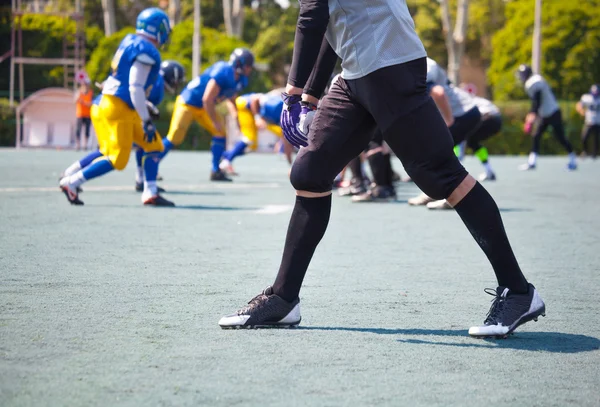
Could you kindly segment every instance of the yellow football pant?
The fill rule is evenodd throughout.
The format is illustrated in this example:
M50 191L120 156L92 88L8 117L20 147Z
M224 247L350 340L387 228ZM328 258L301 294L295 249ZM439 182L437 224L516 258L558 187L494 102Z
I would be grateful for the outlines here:
M238 112L238 120L241 132L243 136L243 140L251 150L256 151L258 138L258 130L256 126L255 120L251 110L246 107L248 102L245 98L239 97L236 100L236 105ZM280 126L273 124L267 124L267 129L281 138L283 134Z
M198 124L214 136L219 134L208 114L204 109L185 104L181 96L178 96L176 100L167 138L173 145L180 145L184 140L192 120L195 120Z
M116 96L108 95L103 95L100 104L91 108L91 117L97 137L100 152L109 159L113 166L117 170L123 170L128 163L132 147L134 143L146 152L163 152L163 144L160 136L157 132L155 139L150 143L145 140L143 128L141 119L136 111L130 108L126 103Z

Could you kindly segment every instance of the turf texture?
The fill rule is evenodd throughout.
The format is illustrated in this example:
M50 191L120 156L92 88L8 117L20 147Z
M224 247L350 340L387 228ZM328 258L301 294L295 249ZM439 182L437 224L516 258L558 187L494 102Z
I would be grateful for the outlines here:
M492 298L482 290L496 285L488 262L454 212L409 207L405 201L419 192L412 183L398 186L398 202L385 204L353 203L336 195L329 228L316 253L301 292L302 322L299 328L287 330L222 331L216 323L221 316L233 312L274 280L295 195L287 179L288 165L275 155L249 155L235 161L239 175L231 185L209 183L209 154L173 152L160 167L167 198L176 202L177 208L143 208L133 183L134 159L124 172L111 174L83 185L83 207L71 207L56 186L59 173L81 155L74 152L0 150L0 405L5 406L272 406L388 405L393 406L598 406L600 402L600 306L597 298L600 284L600 161L585 160L575 172L564 171L565 157L542 157L535 172L518 172L523 157L490 157L499 181L486 184L502 211L507 232L524 271L546 302L548 317L526 324L505 340L475 340L466 334L469 326L483 322ZM470 157L464 165L476 175L480 165Z

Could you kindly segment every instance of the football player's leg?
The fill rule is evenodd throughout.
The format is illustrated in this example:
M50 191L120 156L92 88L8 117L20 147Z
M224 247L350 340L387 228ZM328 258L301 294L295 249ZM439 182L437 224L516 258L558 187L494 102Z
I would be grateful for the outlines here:
M163 152L164 146L162 139L157 131L156 137L149 143L145 138L143 130L141 127L134 129L134 142L143 152L142 160L143 176L144 180L143 185L143 190L141 200L144 205L161 206L174 206L173 202L164 199L160 194L160 189L157 185L157 179L161 153Z
M528 162L520 166L519 169L526 170L535 169L537 164L537 158L539 154L540 144L541 138L543 134L547 128L549 124L548 120L543 118L538 118L533 125L532 144L532 148L530 153L528 157Z
M593 128L594 126L585 124L587 125L583 126L581 135L582 145L582 155L584 155L588 153L588 144L591 134L592 136Z
M224 160L229 164L237 157L244 154L247 147L255 148L257 143L258 133L252 112L241 103L237 105L238 111L238 121L242 137L234 146L231 150L225 152L223 155ZM223 164L222 169L226 166Z
M600 146L600 125L594 125L594 134L595 132L594 146L592 154L592 158L594 159L597 157Z
M162 160L174 146L180 145L184 140L189 127L194 119L193 108L185 104L179 96L176 101L167 136L162 142L164 147L160 155L160 159Z
M72 175L91 164L93 161L102 156L99 150L96 150L91 152L85 156L81 159L75 162L70 166L63 172L62 177L68 176Z
M195 112L194 117L197 122L212 135L211 144L210 148L212 155L210 180L215 181L232 181L220 170L219 166L222 156L225 150L226 138L217 134L219 134L207 112L202 109L197 112Z
M219 163L219 168L226 173L232 175L237 175L232 165L233 160L237 157L243 155L248 147L255 148L257 143L258 133L253 115L251 111L243 106L238 105L238 121L242 138L236 142L233 148L223 153L223 160Z
M550 124L553 129L553 133L555 137L562 146L566 149L569 154L569 160L567 165L567 169L571 170L575 170L577 167L576 160L576 156L574 152L571 144L566 137L565 134L561 111L559 110L550 117Z
M485 169L485 173L481 174L480 181L495 180L495 174L489 162L489 156L487 148L481 144L481 142L491 137L500 131L502 124L502 120L500 116L493 116L482 121L478 128L468 136L467 141L468 148L471 148L474 154L481 162Z
M453 141L444 120L433 102L429 100L411 113L397 120L384 134L386 141L401 160L408 173L416 184L428 195L437 199L445 199L452 205L488 258L496 274L499 285L519 293L526 293L529 289L527 281L523 275L509 243L497 205L485 188L469 175L453 152Z
M143 160L144 152L142 148L135 146L136 171L135 176L135 187L136 191L141 192L143 189L144 177Z
M297 299L303 279L314 252L324 234L328 224L331 205L331 192L336 175L355 157L366 147L375 129L374 120L363 107L350 97L348 89L342 90L341 86L347 87L341 79L331 89L320 105L310 129L308 146L301 149L294 162L290 176L290 180L297 193L295 205L290 221L280 268L273 287L273 292L287 301L293 301Z
M88 143L90 139L90 138L91 118L86 118L84 119L85 131L85 136L83 139L82 145L84 150L87 150Z

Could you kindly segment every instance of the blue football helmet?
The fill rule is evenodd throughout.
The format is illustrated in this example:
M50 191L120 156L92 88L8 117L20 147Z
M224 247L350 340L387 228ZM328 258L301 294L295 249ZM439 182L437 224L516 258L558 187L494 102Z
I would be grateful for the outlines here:
M138 15L136 23L136 32L141 33L157 41L160 46L164 45L167 41L171 31L169 19L166 13L162 10L158 8L149 8L144 10Z
M599 97L600 95L600 85L598 84L593 84L590 89L590 94L595 97Z
M178 88L185 80L185 70L183 66L178 62L173 60L166 60L161 63L159 74L163 77L164 81L164 85L167 90L171 93L176 93Z
M229 64L233 66L237 71L247 66L254 67L254 55L249 49L245 48L236 48L232 53L229 60Z

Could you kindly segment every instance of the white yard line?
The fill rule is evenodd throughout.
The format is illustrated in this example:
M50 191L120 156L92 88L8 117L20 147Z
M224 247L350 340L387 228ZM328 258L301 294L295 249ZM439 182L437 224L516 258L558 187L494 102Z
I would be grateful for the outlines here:
M286 212L291 211L292 207L291 205L267 205L255 211L254 213L259 214L268 214L266 215L278 214Z
M189 185L164 184L164 187L168 190L176 191L179 190L187 190L191 191L198 190L211 190L218 189L225 190L248 189L274 189L282 187L277 183L258 183L254 184L248 183L232 183L228 184L207 184ZM0 193L12 193L35 192L55 192L59 191L58 185L53 187L16 187L0 188ZM101 186L85 185L84 183L83 187L86 192L131 191L134 189L131 185L125 186Z

